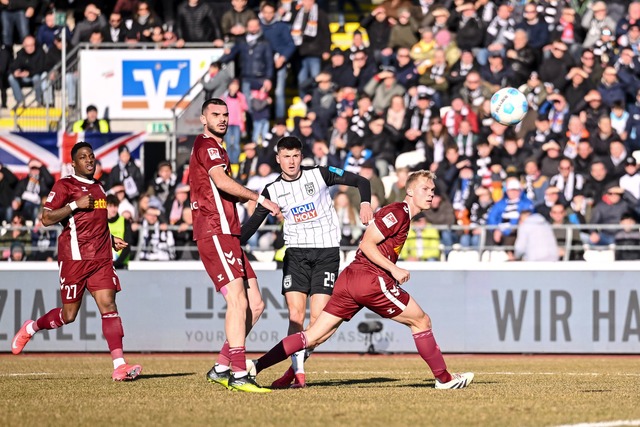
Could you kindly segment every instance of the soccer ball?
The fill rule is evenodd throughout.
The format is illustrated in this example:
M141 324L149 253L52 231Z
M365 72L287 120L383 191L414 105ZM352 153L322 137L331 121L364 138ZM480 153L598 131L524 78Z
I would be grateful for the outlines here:
M504 125L514 125L520 122L524 117L528 110L528 103L524 94L517 89L512 87L508 87L499 90L492 96L490 105L492 117L498 122Z

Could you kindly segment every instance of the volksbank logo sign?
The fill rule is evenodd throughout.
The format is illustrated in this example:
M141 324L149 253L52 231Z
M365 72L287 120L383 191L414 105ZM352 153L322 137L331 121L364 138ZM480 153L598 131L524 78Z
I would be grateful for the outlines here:
M122 65L122 109L144 109L161 106L168 109L173 108L178 100L187 93L191 85L190 80L190 60L123 60Z

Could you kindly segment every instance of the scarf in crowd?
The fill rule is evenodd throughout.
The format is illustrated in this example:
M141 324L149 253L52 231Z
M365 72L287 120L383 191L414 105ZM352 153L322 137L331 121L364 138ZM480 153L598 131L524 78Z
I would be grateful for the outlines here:
M458 151L460 155L465 156L469 158L472 158L474 154L474 135L471 133L465 136L460 133L456 138L456 142L458 147Z
M294 20L291 30L291 34L295 45L300 46L303 41L303 36L316 37L318 28L318 5L314 4L308 14L307 21L303 31L304 9L300 9Z
M584 180L583 176L574 172L570 172L566 181L563 176L559 174L551 178L550 184L556 187L562 191L564 196L566 200L572 200L576 190L581 191L584 185Z

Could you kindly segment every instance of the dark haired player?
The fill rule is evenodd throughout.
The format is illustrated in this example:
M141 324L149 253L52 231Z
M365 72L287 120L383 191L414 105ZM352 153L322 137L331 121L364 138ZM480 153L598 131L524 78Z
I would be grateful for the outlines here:
M371 193L369 181L361 176L333 167L301 167L302 155L302 143L297 137L288 136L278 140L276 159L282 170L281 176L265 187L262 196L278 203L284 216L284 236L286 248L283 269L282 292L285 296L289 313L289 323L288 334L303 331L308 296L310 300L310 324L313 324L324 308L332 293L340 262L340 241L342 225L335 210L329 188L335 185L346 185L358 188L362 202L360 208L360 219L365 225L374 217L370 203ZM305 351L300 351L292 356L292 365L283 376L272 384L272 388L285 388L290 386L294 388L304 387L306 382L304 367ZM270 212L259 205L250 219L242 228L241 243L245 243L255 232Z
M134 380L142 370L141 365L128 365L124 358L122 341L124 334L122 324L115 301L115 294L121 289L119 279L113 266L112 255L112 248L118 251L126 247L127 243L120 239L111 235L108 228L106 194L100 183L93 179L96 159L91 145L85 142L79 142L73 146L71 153L72 163L75 173L56 182L48 196L43 210L42 223L47 226L59 223L64 227L58 239L58 257L60 289L63 306L50 311L35 321L27 320L16 334L12 342L12 353L19 354L34 334L41 329L55 329L74 321L80 308L85 288L89 291L95 300L102 317L102 331L112 356L114 368L112 379L116 381Z
M218 383L232 390L263 393L271 390L259 386L248 374L246 369L245 346L246 335L261 314L264 307L258 288L256 277L240 245L240 224L235 203L253 200L275 215L281 212L276 204L239 184L232 178L228 154L223 146L223 139L228 129L229 113L226 103L216 97L203 102L200 119L205 131L196 137L190 159L189 166L194 239L205 268L217 291L223 295L227 304L225 319L226 340L222 348L217 362L207 374L208 381ZM248 282L248 289L244 283L246 278Z
M401 286L409 280L410 272L399 267L396 263L409 231L412 217L431 207L435 186L435 175L428 171L419 171L410 175L406 184L407 194L403 202L393 203L384 207L375 214L373 222L367 227L355 259L338 277L332 296L315 323L305 331L288 336L258 360L251 362L249 368L255 374L284 360L289 355L306 348L313 348L329 339L343 321L348 321L364 307L385 318L391 319L410 327L418 352L428 365L436 378L435 389L455 389L467 387L473 381L474 373L452 374L448 372L445 361L432 333L431 319Z

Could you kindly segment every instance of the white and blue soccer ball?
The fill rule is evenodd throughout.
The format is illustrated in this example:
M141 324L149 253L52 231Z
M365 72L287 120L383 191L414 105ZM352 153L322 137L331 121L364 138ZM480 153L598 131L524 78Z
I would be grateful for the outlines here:
M499 90L492 96L490 108L493 119L504 125L514 125L519 123L525 116L528 110L528 103L525 95L517 89L512 87L508 87Z

